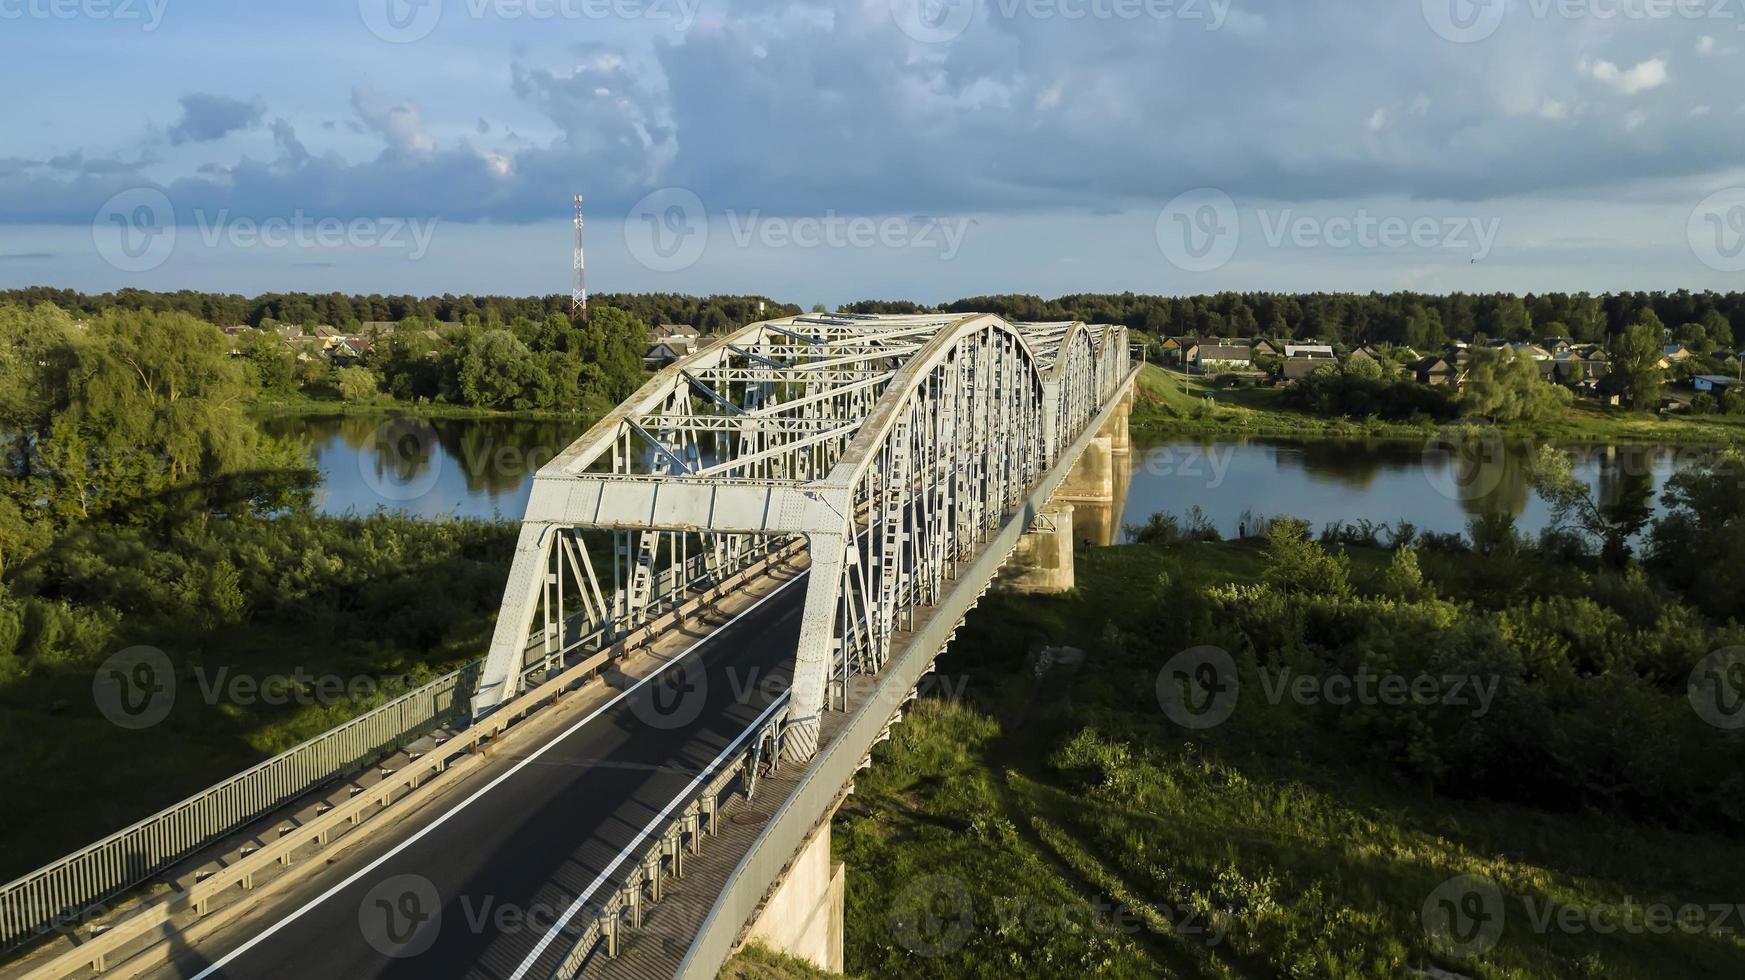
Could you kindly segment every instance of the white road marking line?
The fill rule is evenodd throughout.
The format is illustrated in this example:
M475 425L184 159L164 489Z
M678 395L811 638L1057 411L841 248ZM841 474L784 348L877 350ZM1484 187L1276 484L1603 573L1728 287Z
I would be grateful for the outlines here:
M703 645L806 576L805 571L780 586L725 623L710 635L698 641L582 719L469 797L384 854L199 972L190 980L203 980L214 975L226 965L313 909L347 888L446 822L561 742L674 665L681 662Z
M635 850L650 836L656 825L664 823L681 800L688 798L693 791L755 732L759 731L773 712L790 698L786 692L769 705L757 719L716 757L688 786L662 809L570 905L511 976L509 980L521 980L543 954L550 944L587 901L626 859Z

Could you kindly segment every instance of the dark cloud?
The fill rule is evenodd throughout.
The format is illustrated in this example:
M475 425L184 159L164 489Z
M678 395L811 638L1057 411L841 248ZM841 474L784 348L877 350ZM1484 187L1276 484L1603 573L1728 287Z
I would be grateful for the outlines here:
M171 144L210 142L218 140L231 133L248 128L258 123L265 109L257 102L245 102L225 96L205 93L192 93L179 99L183 114L178 122L169 129L167 134Z

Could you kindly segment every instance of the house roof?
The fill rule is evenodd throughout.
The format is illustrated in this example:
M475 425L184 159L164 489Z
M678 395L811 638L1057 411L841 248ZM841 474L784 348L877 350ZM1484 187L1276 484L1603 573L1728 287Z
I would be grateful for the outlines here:
M1335 356L1331 345L1309 344L1286 344L1285 353L1286 358L1303 357L1320 357L1331 358Z
M1289 380L1298 380L1324 368L1332 370L1333 364L1329 359L1321 358L1300 357L1288 359L1283 363L1281 370L1281 376Z
M1734 377L1725 375L1695 375L1696 380L1702 380L1714 386L1720 386L1725 387L1745 383Z
M1199 357L1203 360L1240 361L1250 360L1252 356L1252 349L1245 345L1201 344L1199 348Z

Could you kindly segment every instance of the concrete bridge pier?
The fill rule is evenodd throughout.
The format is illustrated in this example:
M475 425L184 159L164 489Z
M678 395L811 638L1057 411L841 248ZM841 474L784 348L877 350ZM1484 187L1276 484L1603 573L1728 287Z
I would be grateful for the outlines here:
M1073 549L1079 541L1100 547L1119 543L1121 532L1120 522L1131 477L1132 451L1129 423L1132 400L1131 393L1121 399L1104 425L1092 439L1033 527L1025 534L997 580L1002 589L1027 594L1049 594L1070 591L1075 585Z
M826 818L805 844L753 924L747 937L775 951L808 961L823 970L840 974L844 968L845 864L831 860L831 817Z

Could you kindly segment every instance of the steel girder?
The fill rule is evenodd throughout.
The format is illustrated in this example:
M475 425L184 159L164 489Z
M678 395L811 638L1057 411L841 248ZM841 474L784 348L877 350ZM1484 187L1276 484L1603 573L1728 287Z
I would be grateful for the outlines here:
M842 698L848 671L877 670L917 606L937 599L953 566L996 528L1065 443L1077 434L1127 367L1125 327L1088 327L1082 323L1012 324L990 315L863 316L816 314L749 325L668 367L537 473L474 710L482 715L518 691L543 638L548 660L590 637L603 640L638 624L661 602L677 603L693 585L719 580L801 534L808 540L812 566L794 682L795 754L810 755L826 697ZM610 587L583 562L587 551L572 539L578 529L609 529L616 534ZM587 614L587 623L566 625L565 609Z

